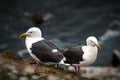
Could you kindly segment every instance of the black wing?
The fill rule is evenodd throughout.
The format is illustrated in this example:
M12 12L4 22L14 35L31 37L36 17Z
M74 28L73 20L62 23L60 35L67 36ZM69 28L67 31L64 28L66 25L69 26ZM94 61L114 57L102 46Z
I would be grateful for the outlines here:
M74 47L68 48L63 51L63 55L66 57L66 61L63 62L67 63L72 64L74 63L78 64L80 62L78 61L83 61L83 58L82 57L84 53L81 47L82 46L76 46L78 47Z
M50 42L46 40L42 40L44 41L35 42L37 43L32 44L32 48L31 49L33 54L37 56L37 58L38 58L43 62L57 62L61 61L61 60L63 57L62 53L61 53L55 45ZM59 51L57 52L52 52L53 49L57 49Z

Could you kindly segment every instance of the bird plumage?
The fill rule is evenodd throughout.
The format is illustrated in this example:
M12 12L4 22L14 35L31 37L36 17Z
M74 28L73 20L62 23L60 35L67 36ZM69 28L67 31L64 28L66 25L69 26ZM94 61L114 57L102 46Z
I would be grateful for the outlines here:
M61 53L55 45L48 41L46 40L42 40L44 41L39 41L35 43L33 43L31 48L30 48L33 54L37 56L42 62L54 62L55 63L60 62L63 57L62 54L59 53ZM53 51L53 49L55 50L57 51Z
M33 28L28 29L28 31L20 35L20 37L26 37L25 44L26 42L26 47L31 57L37 61L44 63L49 63L49 62L53 63L57 63L61 61L63 57L63 55L60 51L54 44L49 41L45 40L42 36L42 33L40 29L36 27L31 27Z
M64 63L61 63L68 66L70 65L75 67L75 70L79 77L80 74L80 70L79 72L81 66L87 66L95 62L95 61L97 57L98 52L98 48L100 48L100 46L96 38L97 37L91 36L87 38L86 41L86 45L82 46L77 46L69 48L66 49L62 51L63 54L65 58L64 61Z
M83 61L82 55L85 53L83 52L81 46L76 46L78 47L73 47L65 49L63 52L63 54L66 59L66 61L64 61L65 63L72 64L79 64L79 61Z
M86 44L88 45L81 46L77 46L69 48L66 49L62 51L63 54L65 58L64 63L65 64L69 65L67 64L78 66L87 66L91 64L95 61L97 57L98 49L97 47L100 47L97 40L94 36L91 36L86 39Z

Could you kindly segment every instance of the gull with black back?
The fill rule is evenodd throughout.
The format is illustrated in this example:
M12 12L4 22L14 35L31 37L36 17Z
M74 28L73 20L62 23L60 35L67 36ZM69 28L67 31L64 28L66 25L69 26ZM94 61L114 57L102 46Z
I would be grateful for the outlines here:
M101 48L96 37L92 36L91 36L87 38L86 43L88 45L81 46L77 46L69 48L65 48L67 49L63 50L63 54L65 58L64 59L64 63L60 63L68 66L74 66L76 72L79 77L80 77L80 67L83 66L81 67L87 66L95 62L95 61L97 57L98 52L98 48Z
M36 27L33 27L29 29L28 28L27 32L24 33L20 35L21 38L26 37L25 41L26 47L31 57L37 61L38 62L49 65L53 64L57 64L62 61L63 57L63 55L60 51L54 44L47 40L42 37L42 33L40 29Z

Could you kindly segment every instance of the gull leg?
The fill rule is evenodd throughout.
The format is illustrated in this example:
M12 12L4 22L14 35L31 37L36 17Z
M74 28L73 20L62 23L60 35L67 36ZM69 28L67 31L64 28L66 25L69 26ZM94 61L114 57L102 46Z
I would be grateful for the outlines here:
M80 65L78 68L78 76L80 80L81 74L80 69Z
M77 76L78 74L77 67L74 66L76 74Z
M78 67L74 67L75 69L76 74L79 78L79 74L78 69L79 71Z
M79 66L77 67L74 66L77 77L78 75L79 80L81 79L80 67Z

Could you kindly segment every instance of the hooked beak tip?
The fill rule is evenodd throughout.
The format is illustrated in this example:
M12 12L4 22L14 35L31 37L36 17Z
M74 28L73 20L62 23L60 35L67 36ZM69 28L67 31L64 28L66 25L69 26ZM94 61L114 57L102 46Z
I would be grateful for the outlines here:
M26 33L22 33L22 35L21 33L19 37L22 38L26 37L28 35Z
M96 44L97 47L101 49L101 48L100 44Z

